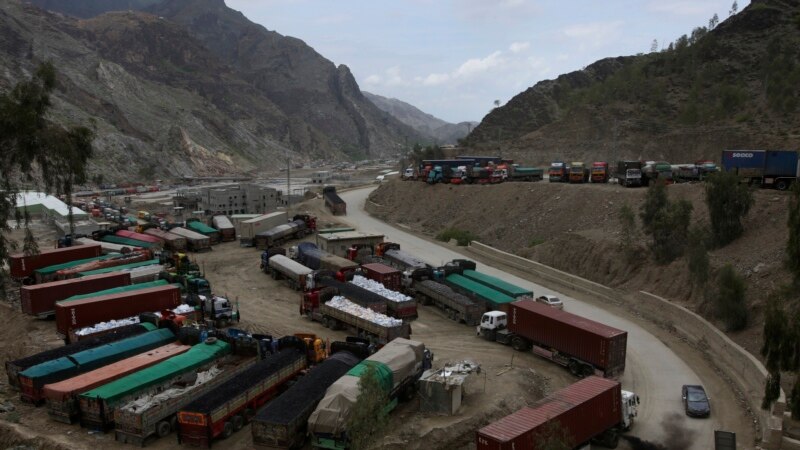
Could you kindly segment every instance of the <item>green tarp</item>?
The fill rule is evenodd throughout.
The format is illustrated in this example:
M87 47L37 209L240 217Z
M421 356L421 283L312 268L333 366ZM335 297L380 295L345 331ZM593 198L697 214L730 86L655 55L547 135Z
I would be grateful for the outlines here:
M202 223L198 221L187 222L187 227L192 230L207 236L215 233L219 233L219 231Z
M472 270L464 270L463 275L465 277L478 282L498 291L509 296L516 298L524 296L533 297L533 292L507 282L496 277Z
M87 276L107 273L119 271L127 270L135 268L140 267L159 264L159 259L153 259L151 260L143 261L117 266L100 269L85 272L81 272L77 275L81 276Z
M515 299L496 290L490 288L482 284L457 274L453 274L446 277L446 280L454 285L472 293L485 300L495 304L497 306L515 301Z
M393 372L387 365L376 361L365 360L360 363L348 371L347 374L348 375L360 378L370 366L374 369L380 385L385 392L390 393L393 387Z
M130 285L83 294L72 296L66 299L57 302L57 303L68 302L97 296L113 294L132 291L154 287L163 286L169 284L166 280L157 280L155 281Z
M137 240L114 235L106 235L101 238L101 241L106 242L122 245L144 248L151 248L157 245L150 242L141 241Z

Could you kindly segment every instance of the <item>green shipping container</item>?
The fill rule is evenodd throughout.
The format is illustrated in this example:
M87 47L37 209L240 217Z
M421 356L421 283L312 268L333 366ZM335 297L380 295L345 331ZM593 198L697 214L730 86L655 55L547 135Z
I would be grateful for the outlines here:
M493 309L502 309L504 305L515 301L515 299L503 293L488 287L482 284L457 274L453 274L446 277L446 281L451 285L473 294L487 303Z
M214 234L218 234L219 231L202 223L198 221L187 222L187 227L192 230L207 236Z
M106 235L101 238L101 241L122 245L144 248L151 248L157 245L156 244L123 237L114 235Z
M159 259L152 259L150 260L144 261L123 265L111 267L84 272L79 273L78 276L87 276L107 273L132 269L134 268L147 266L159 264Z
M109 253L109 254L92 258L90 258L72 261L65 263L49 266L35 270L35 273L44 276L50 275L60 270L66 269L82 264L94 261L110 259L116 257L121 256L121 253Z
M465 277L489 287L509 296L516 298L523 297L533 297L533 292L520 287L493 276L488 275L474 270L464 270L463 275Z
M60 301L56 303L68 302L97 296L113 294L132 291L154 287L163 286L169 284L167 280L157 280L155 281L130 285L84 294L76 295ZM181 286L176 284L177 288Z

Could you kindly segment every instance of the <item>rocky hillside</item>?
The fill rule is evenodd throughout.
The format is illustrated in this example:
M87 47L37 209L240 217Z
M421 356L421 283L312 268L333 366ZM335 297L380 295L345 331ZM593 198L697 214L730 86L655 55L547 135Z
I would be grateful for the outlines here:
M405 143L421 140L418 133L378 109L362 95L346 65L337 67L299 40L279 35L247 20L242 14L227 8L222 0L184 1L180 0L76 1L36 0L40 6L59 9L59 13L48 12L18 0L0 2L0 61L5 70L0 79L0 89L6 89L30 74L41 61L53 60L60 77L50 119L63 123L95 123L97 155L90 169L110 180L205 176L273 168L289 154L296 160L380 157L397 153ZM106 12L121 7L124 12Z
M568 160L662 159L673 162L691 162L699 158L718 158L724 148L798 148L800 133L797 124L800 117L800 51L800 3L796 0L753 0L749 6L711 30L701 27L678 39L665 51L643 55L604 59L575 72L537 83L487 115L467 139L470 146L493 152L501 151L522 161L543 164L557 158Z
M364 95L381 110L388 113L403 123L413 128L430 139L431 143L444 144L457 144L459 140L468 135L470 130L476 126L478 122L463 122L456 124L449 123L423 111L412 105L397 99L384 97L364 91Z

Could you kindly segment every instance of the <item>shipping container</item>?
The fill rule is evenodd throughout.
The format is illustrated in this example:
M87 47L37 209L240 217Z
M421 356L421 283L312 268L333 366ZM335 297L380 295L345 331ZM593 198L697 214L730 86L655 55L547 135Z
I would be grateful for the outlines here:
M150 228L144 231L145 234L153 236L160 239L164 242L164 248L176 252L181 252L187 250L187 239L179 235L155 228Z
M190 230L203 235L209 238L211 244L214 245L221 242L221 236L220 231L205 224L197 220L186 221L186 228Z
M157 244L150 242L141 241L133 239L120 236L112 235L105 235L100 238L101 241L132 247L144 248L146 249L157 248L161 248L161 244Z
M185 238L187 242L187 248L192 251L199 252L211 250L211 242L210 238L204 235L188 229L180 227L170 229L170 232Z
M286 279L290 287L297 290L305 289L306 285L306 279L313 271L309 268L285 256L277 254L269 258L268 263L269 272L273 279Z
M516 299L527 298L533 298L533 292L527 289L515 285L496 277L473 270L463 270L463 276Z
M130 292L115 294L56 304L56 329L63 336L67 336L70 330L87 326L113 319L121 319L137 315L144 312L161 311L165 309L173 309L181 304L180 288L176 285L169 285Z
M796 151L752 150L727 150L722 152L722 166L725 171L736 173L743 180L766 187L774 187L780 190L785 190L800 177L800 160Z
M58 271L65 270L78 266L96 261L108 260L122 256L122 253L113 253L92 258L82 259L40 268L34 271L34 277L37 284L47 283L58 280Z
M127 230L116 230L115 235L120 237L137 240L137 241L148 242L152 244L156 244L160 247L163 243L163 240L155 236L148 234L143 233L139 233Z
M621 388L619 383L597 377L589 377L575 383L540 400L535 403L478 430L476 434L477 450L535 450L537 438L548 430L548 425L557 422L571 441L569 446L578 447L617 425L621 419L622 411Z
M127 264L82 272L78 273L78 277L82 277L115 272L131 272L132 281L135 276L134 272L136 269L150 266L159 265L159 259L149 259L151 260L140 261Z
M303 242L297 245L297 260L302 264L314 270L328 270L345 274L353 273L360 265L355 262L329 253L318 248L316 244L307 242Z
M377 263L368 263L361 266L366 277L381 283L388 289L395 291L400 291L402 288L402 275L401 271L385 264Z
M165 286L169 284L169 282L165 280L157 280L155 281L116 287L98 291L82 294L78 294L59 301L57 303L74 301L89 298L115 294L130 292L138 290L161 286ZM127 272L112 272L113 275L118 273L122 274L130 274Z
M56 302L74 296L132 284L129 273L111 273L34 285L23 285L20 289L20 298L21 308L24 313L40 317L54 316Z
M36 269L76 260L97 257L101 255L101 249L100 245L74 245L76 246L53 249L40 249L38 254L27 256L22 253L17 253L10 255L9 259L10 273L11 277L20 280L31 276Z
M231 222L226 216L222 215L212 216L212 226L220 232L221 240L224 242L236 241L236 231L234 226Z
M108 242L98 241L93 240L89 238L79 238L75 241L79 242L83 245L100 245L102 250L101 251L103 254L120 253L127 251L140 249L142 247L135 247L117 244Z
M446 277L445 282L447 285L476 301L483 301L487 310L498 310L508 312L508 305L516 300L514 298L496 290L458 274L451 274Z
M239 227L238 234L241 246L254 246L255 235L259 233L270 229L278 225L284 224L288 222L288 214L284 210L263 215L256 218L243 221Z

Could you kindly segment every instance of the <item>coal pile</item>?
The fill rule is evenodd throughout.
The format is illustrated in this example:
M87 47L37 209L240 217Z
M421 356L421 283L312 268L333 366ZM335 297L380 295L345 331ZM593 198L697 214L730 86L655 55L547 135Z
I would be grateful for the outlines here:
M369 348L368 344L359 342L351 342L335 341L331 343L331 353L334 354L341 352L348 352L356 356L360 359L365 359L370 355Z
M305 359L305 354L293 347L268 356L216 388L188 404L181 411L193 412L209 414L216 408L246 391L273 374L301 359Z
M283 394L259 411L254 421L266 424L288 425L302 416L310 416L317 404L324 396L328 388L351 369L360 362L359 358L348 352L340 352L333 355L318 366L310 370L308 374L301 378Z
M420 282L422 285L431 290L451 299L456 303L463 306L471 306L475 304L475 302L469 298L452 290L450 287L440 283L428 280Z

